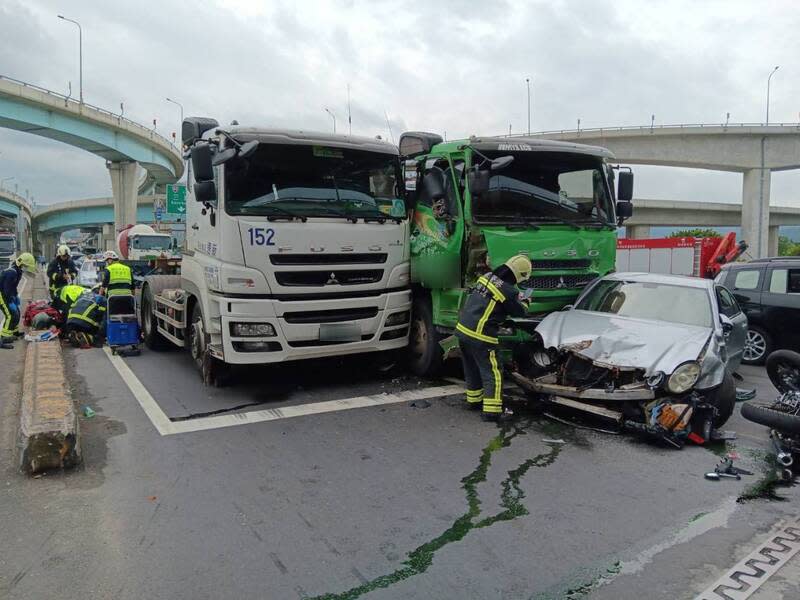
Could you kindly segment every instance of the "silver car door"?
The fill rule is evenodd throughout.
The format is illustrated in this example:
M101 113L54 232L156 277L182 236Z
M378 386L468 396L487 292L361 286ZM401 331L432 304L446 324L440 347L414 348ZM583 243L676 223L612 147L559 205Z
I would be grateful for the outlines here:
M733 323L733 329L725 335L728 358L727 368L729 372L735 372L738 368L741 362L746 340L748 324L746 316L739 306L734 297L725 287L719 285L715 287L719 313L727 317Z

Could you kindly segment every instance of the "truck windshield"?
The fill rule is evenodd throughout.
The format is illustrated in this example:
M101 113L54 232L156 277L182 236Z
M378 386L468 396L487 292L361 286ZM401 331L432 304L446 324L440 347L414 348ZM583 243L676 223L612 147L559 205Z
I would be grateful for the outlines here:
M225 209L231 215L351 217L361 217L389 215L395 218L405 218L405 209L402 200L398 197L399 159L391 154L313 145L283 145L262 143L251 157L244 159L237 157L225 163Z
M504 223L521 221L546 223L564 221L586 225L596 224L613 225L613 212L603 162L599 157L579 154L542 152L513 152L514 161L507 167L491 175L488 193L473 201L472 211L476 222L488 223L495 222ZM492 159L509 153L507 152L483 152Z
M11 238L4 238L0 240L0 254L13 254L16 249L15 240Z
M168 236L144 235L133 237L131 245L133 249L152 250L166 250L170 248L171 238Z
M580 300L576 308L582 310L615 314L621 316L707 327L712 325L712 311L707 291L702 288L645 282L630 282L614 280L605 280L600 282Z

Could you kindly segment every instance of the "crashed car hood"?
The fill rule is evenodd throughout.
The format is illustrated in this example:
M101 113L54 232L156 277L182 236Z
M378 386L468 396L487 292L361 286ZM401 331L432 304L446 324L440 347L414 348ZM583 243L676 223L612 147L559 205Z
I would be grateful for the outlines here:
M546 347L573 351L581 356L604 366L636 368L644 369L647 375L660 371L670 375L681 363L697 359L708 341L712 331L706 327L621 317L615 315L578 310L550 313L538 326L536 330L541 336Z

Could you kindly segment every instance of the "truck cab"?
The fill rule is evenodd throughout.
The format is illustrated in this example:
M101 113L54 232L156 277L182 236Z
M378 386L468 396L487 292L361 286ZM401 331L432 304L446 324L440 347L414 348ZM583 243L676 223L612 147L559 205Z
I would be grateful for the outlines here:
M419 374L430 374L439 368L443 351L437 342L454 330L467 291L477 278L519 253L529 256L534 267L530 277L519 288L530 295L529 320L534 322L572 302L588 283L614 270L617 226L630 215L633 178L629 171L615 172L609 162L613 157L609 151L598 147L532 138L488 137L446 142L436 134L409 131L399 139L409 206L414 208L411 229L411 255L415 310L411 337L412 369ZM520 329L502 339L510 345L528 338ZM619 178L619 194L615 194L614 181Z
M158 331L173 342L189 347L199 365L207 354L215 360L233 364L269 363L345 354L391 351L407 346L411 306L408 221L403 199L400 166L396 147L377 139L286 130L234 126L222 128L212 119L193 118L184 120L183 139L189 161L185 248L181 265L180 286L186 330L169 326L169 318L161 319ZM146 302L160 290L154 289L142 299ZM146 340L149 323L143 322Z

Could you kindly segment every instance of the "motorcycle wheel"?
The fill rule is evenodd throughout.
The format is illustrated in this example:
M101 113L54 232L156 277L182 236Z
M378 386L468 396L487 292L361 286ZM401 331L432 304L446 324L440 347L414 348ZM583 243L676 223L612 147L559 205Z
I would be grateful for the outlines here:
M800 391L800 354L789 350L778 350L769 355L766 362L766 369L769 377L774 386L782 393L793 391Z
M767 405L744 402L741 407L741 413L744 418L753 422L767 426L783 433L794 434L800 434L800 416L786 413Z

